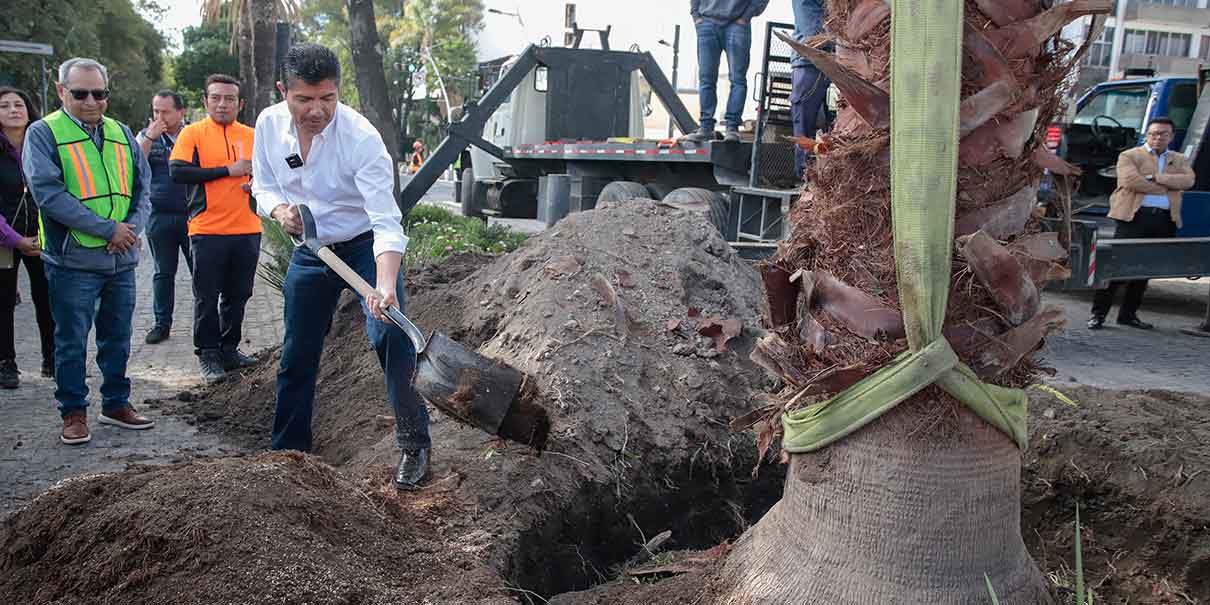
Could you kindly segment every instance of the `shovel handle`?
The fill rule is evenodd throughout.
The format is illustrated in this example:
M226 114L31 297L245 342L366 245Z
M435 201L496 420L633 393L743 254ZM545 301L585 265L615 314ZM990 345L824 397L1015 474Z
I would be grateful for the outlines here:
M317 256L339 275L365 299L367 299L376 294L376 290L338 256L326 247L320 247L316 252ZM407 318L395 305L390 305L384 314L406 334L413 344L417 354L423 353L427 346L427 341L420 329Z

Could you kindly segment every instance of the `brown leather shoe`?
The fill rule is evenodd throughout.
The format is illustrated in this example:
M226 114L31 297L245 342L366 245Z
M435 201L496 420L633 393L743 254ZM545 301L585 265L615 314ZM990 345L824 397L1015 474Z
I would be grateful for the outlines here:
M81 444L89 442L91 438L87 423L87 418L86 413L82 410L77 410L69 413L63 419L63 428L61 434L61 441L66 444Z
M154 421L138 415L131 404L115 410L102 411L99 416L99 421L104 424L108 424L132 430L143 430L152 428L155 424Z

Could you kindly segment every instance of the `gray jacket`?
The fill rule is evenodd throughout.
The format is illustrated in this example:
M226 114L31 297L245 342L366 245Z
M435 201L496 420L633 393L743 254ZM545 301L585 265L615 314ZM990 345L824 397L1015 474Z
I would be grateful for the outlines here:
M66 190L61 163L52 131L47 124L40 120L28 127L22 156L27 185L38 205L44 222L42 259L52 266L108 274L133 269L139 262L139 245L119 254L111 254L104 248L87 248L82 246L68 233L74 229L109 240L116 229L116 221L97 216ZM146 159L129 128L120 124L130 144L135 172L133 183L131 204L125 223L133 224L136 236L142 235L149 208L150 169ZM102 130L98 126L93 134L94 142L99 142Z
M713 21L727 23L742 19L750 19L763 13L768 4L769 0L690 0L690 12L693 19L705 18Z

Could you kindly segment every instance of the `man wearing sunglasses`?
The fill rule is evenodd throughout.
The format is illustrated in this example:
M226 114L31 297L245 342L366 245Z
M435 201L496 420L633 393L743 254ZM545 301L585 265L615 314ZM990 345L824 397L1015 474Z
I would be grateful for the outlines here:
M126 375L135 300L135 268L139 259L140 237L149 208L150 168L129 127L104 115L109 94L107 68L92 59L72 58L60 65L57 91L63 107L28 127L22 158L28 185L41 211L43 258L49 285L51 309L55 322L55 395L63 421L61 441L68 444L88 443L86 364L89 332L96 321L96 361L102 375L100 423L136 430L152 428L153 422L139 415L130 404L130 381Z

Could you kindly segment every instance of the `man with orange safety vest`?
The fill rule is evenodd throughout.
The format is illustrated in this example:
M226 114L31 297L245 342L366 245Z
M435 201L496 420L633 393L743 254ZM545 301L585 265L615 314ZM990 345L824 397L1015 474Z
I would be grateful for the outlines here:
M205 81L203 101L209 117L182 129L170 157L170 168L174 182L191 186L187 197L188 231L193 258L194 322L194 344L203 379L208 383L218 382L229 372L252 364L254 360L239 351L245 307L252 294L258 260L262 227L249 191L254 129L235 121L244 104L240 84L234 77L214 73Z

